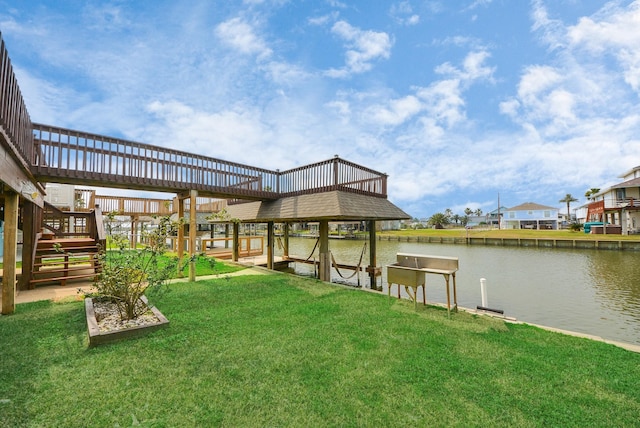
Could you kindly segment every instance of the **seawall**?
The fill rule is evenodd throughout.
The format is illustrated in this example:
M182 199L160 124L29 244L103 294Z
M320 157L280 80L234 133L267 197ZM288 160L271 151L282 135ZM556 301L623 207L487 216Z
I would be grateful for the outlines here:
M499 246L511 246L541 248L576 249L583 249L640 251L640 240L627 240L605 239L596 240L578 239L556 238L508 238L486 237L457 237L435 236L410 236L388 235L378 235L376 240L383 241L414 242L421 243L432 243L470 245ZM369 239L365 237L359 237L359 239Z

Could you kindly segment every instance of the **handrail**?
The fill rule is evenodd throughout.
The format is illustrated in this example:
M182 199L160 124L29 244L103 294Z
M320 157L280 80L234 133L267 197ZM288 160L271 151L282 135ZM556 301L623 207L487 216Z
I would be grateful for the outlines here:
M44 210L42 222L42 227L47 229L53 233L56 237L94 237L91 232L93 212L64 211L53 205L45 201L44 204ZM73 228L73 232L70 231L72 224L69 222L72 217L74 221ZM46 222L54 223L57 221L60 227L55 227L55 224L50 224ZM84 224L80 223L78 219L84 219Z
M33 124L34 143L37 148L32 170L35 175L43 180L63 182L81 182L87 184L103 185L106 180L110 187L126 187L179 193L186 190L197 190L203 193L234 199L276 199L282 197L339 190L381 197L387 197L387 175L342 159L338 157L309 165L294 168L283 172L264 169L166 148L46 125Z
M280 197L338 190L348 191L376 196L386 197L387 191L387 175L342 159L336 156L332 159L288 170L280 173L279 191Z
M31 162L34 148L32 134L32 124L8 54L1 32L0 33L0 137L11 149L12 154L19 163L21 163L25 171L29 171L29 166Z
M106 232L103 221L103 217L102 213L101 208L96 206L92 211L92 215L93 219L92 224L92 236L96 241L102 249L106 249L106 241L107 239Z
M104 186L104 181L109 181L109 187L137 188L177 193L187 190L198 190L215 194L253 198L272 199L277 197L271 189L277 188L277 173L272 171L162 147L51 126L33 123L34 144L37 148L33 164L33 173L38 177L48 179L75 180Z

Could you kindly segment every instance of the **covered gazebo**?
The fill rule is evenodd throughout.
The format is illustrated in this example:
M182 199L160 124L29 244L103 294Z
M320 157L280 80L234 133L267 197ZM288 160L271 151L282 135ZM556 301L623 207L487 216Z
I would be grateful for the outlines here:
M364 221L368 222L369 240L369 264L367 270L372 288L375 284L375 278L381 273L376 262L376 232L375 221L381 221L410 219L411 217L384 197L380 197L336 190L328 192L287 197L271 201L260 201L240 203L228 206L227 210L228 216L234 223L233 233L234 239L233 260L238 261L238 223L267 223L267 267L273 269L274 262L275 223L284 223L284 257L288 257L288 232L290 223L307 222L319 222L319 278L324 281L330 281L329 222Z

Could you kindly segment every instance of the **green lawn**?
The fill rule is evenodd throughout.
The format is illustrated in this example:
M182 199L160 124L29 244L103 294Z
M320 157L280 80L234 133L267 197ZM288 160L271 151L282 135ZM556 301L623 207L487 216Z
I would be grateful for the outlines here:
M607 344L553 333L529 326L506 324L499 320L457 312L448 319L446 310L432 307L414 309L411 303L380 295L281 274L241 276L169 285L169 291L153 301L170 320L169 328L135 340L88 349L83 305L79 302L20 304L14 315L0 317L0 427L34 426L79 427L133 426L158 427L247 426L386 426L519 426L638 426L640 411L640 355Z

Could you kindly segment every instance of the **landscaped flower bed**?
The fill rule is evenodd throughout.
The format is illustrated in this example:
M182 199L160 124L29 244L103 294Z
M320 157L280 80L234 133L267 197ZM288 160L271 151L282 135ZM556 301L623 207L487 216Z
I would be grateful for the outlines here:
M85 300L85 308L89 339L89 346L96 346L102 344L140 336L147 334L158 329L168 327L169 323L168 319L155 307L150 307L146 313L132 320L121 320L115 304L113 304L113 309L104 306L102 302L97 302L94 298L88 297ZM144 295L141 299L141 304L148 306L148 301ZM103 305L98 311L94 305ZM108 315L109 311L113 315Z

